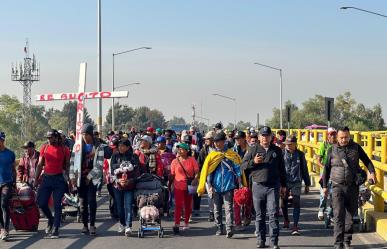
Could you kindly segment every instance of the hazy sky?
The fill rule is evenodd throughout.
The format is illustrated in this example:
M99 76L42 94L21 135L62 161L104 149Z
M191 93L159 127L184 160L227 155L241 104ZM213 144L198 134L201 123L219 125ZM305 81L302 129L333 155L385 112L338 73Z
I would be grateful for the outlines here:
M254 61L282 68L284 72L283 85L284 103L287 99L299 104L316 94L333 97L349 90L358 102L364 103L368 107L380 103L387 118L386 93L387 19L353 10L340 10L340 6L353 6L387 14L387 1L310 1L196 0L150 0L134 1L102 0L102 78L103 90L111 90L112 74L112 53L143 46L151 46L153 50L141 50L121 55L116 57L116 86L141 81L141 85L129 87L130 97L119 102L135 107L145 105L161 110L168 119L174 116L181 116L191 121L191 103L197 104L199 115L209 118L212 124L220 120L225 123L234 121L234 104L230 101L211 95L217 93L237 98L238 120L250 121L255 125L256 113L260 113L261 123L272 115L272 108L279 106L279 74L275 71L256 66ZM54 1L50 0L28 1L1 0L0 8L0 94L10 94L22 99L22 86L10 80L12 62L21 61L24 56L23 49L26 37L30 42L30 51L35 53L41 65L41 81L32 86L32 95L50 92L77 92L79 62L88 62L87 90L97 90L97 31L96 0L80 0ZM87 101L86 105L95 119L96 116L96 101ZM103 100L104 116L110 106L111 100ZM47 107L61 107L63 103L51 104L45 103Z

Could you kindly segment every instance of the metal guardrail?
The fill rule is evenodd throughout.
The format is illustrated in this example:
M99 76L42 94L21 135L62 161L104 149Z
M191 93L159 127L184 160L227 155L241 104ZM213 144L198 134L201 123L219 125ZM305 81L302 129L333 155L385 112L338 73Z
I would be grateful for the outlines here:
M361 145L367 154L372 160L375 167L377 182L375 185L367 186L372 192L374 194L373 201L375 211L384 212L384 202L387 201L387 191L384 190L384 176L387 171L387 131L371 131L369 132L353 131L351 133L352 140ZM317 163L317 157L320 143L327 140L327 131L325 130L290 129L290 134L296 134L298 141L298 147L301 151L305 152L305 156L307 161L309 172L319 175L321 170ZM362 163L361 167L365 167ZM275 131L278 129L272 129Z

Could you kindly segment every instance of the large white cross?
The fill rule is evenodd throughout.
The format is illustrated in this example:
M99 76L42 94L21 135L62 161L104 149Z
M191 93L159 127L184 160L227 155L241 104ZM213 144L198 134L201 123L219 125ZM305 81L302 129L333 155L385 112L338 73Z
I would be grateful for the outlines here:
M37 95L36 97L36 101L43 101L66 100L77 100L76 132L75 144L73 148L74 156L74 172L77 179L77 184L79 188L80 184L81 175L82 145L82 138L81 129L84 123L84 100L87 99L110 98L119 98L128 96L128 91L108 92L85 92L86 79L87 63L80 63L79 84L78 93L63 93L51 94L53 93Z

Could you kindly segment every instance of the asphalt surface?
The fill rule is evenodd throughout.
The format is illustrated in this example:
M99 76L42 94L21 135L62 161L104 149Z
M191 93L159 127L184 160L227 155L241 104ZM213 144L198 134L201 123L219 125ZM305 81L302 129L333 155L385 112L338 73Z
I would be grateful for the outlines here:
M206 201L202 200L202 210L199 217L193 217L193 222L191 225L190 230L182 232L178 236L173 235L172 230L173 223L172 220L163 220L162 224L165 230L165 234L164 238L159 238L155 232L151 232L145 233L144 238L137 238L138 220L134 221L132 236L126 237L117 232L118 227L117 222L111 219L108 208L108 199L107 192L104 192L102 197L98 198L97 225L97 236L81 235L80 232L82 225L76 222L75 218L69 217L63 225L60 231L60 239L47 239L44 235L44 229L46 225L46 220L42 218L39 227L39 231L34 233L17 231L12 230L10 233L10 240L7 242L0 242L0 249L9 249L25 248L38 249L49 248L56 249L65 248L70 249L89 248L118 249L122 248L157 249L229 249L256 248L256 239L254 235L254 222L242 232L237 232L230 240L223 236L215 236L216 229L213 224L207 221ZM325 229L323 223L317 220L318 191L314 190L309 194L302 196L302 207L300 223L300 228L301 236L292 236L289 229L282 229L280 235L279 244L281 248L294 249L300 248L317 249L332 248L333 239L332 238L333 233L331 229ZM355 249L372 248L387 248L387 243L374 233L355 233L353 240L353 245ZM282 228L282 217L280 221Z

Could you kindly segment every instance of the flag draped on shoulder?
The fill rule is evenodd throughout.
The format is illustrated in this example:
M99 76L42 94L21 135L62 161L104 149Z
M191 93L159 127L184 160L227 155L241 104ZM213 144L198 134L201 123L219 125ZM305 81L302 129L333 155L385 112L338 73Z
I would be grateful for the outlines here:
M241 159L239 155L235 152L230 149L229 148L226 152L214 151L210 152L207 156L203 164L203 165L200 176L199 183L197 190L198 195L200 196L204 194L205 190L205 186L206 180L208 175L215 171L215 170L224 158L226 158L232 161L232 162L240 167L241 163ZM243 171L244 170L241 170L242 176L242 184L247 187L247 183L245 175Z

